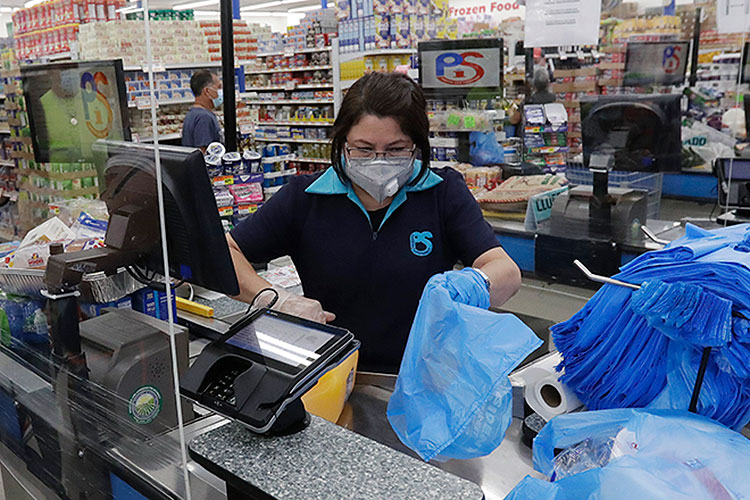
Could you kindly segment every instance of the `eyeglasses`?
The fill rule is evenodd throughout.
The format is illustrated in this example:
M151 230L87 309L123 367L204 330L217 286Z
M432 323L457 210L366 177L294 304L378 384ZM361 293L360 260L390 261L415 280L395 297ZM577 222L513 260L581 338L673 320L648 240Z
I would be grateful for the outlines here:
M371 148L356 148L346 145L345 149L349 157L355 159L363 159L372 160L376 159L378 155L382 156L385 160L393 160L408 159L412 157L416 149L415 145L408 148L395 148L384 151L377 151Z

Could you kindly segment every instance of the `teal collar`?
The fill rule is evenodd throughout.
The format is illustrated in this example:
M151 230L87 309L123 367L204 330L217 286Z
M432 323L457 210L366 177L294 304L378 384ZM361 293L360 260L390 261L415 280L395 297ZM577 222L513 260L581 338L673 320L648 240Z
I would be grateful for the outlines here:
M326 171L305 190L306 193L314 194L329 195L346 194L348 198L360 208L367 217L369 222L369 214L354 191L351 183L343 183L336 172L333 167L329 167ZM385 216L378 229L379 230L394 211L407 200L407 193L423 191L431 188L443 181L442 177L428 169L427 174L415 185L407 185L398 192L391 203ZM414 170L410 178L409 182L413 181L419 174L421 167L421 161L417 160L414 163Z

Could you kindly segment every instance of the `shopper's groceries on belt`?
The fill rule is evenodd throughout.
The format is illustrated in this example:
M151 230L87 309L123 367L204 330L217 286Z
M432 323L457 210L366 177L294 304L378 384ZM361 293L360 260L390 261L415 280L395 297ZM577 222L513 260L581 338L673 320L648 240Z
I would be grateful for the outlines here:
M559 368L565 371L562 379L590 410L610 408L640 407L688 409L704 348L712 347L697 406L697 412L734 429L743 428L750 420L750 225L745 224L709 231L688 224L685 235L661 250L645 253L623 267L615 279L642 286L638 291L615 285L604 285L573 318L551 328L554 343L564 357Z
M562 415L551 420L534 439L533 450L534 466L547 480L527 476L506 496L504 500L570 500L577 499L630 500L635 498L654 500L726 500L750 497L750 482L746 476L750 459L750 440L739 433L728 429L705 417L678 410L613 409Z
M393 395L389 401L387 415L392 427L402 442L418 453L426 461L456 458L465 459L488 455L500 445L512 418L512 394L508 375L516 366L542 343L526 325L513 315L489 312L490 298L484 278L474 269L466 268L437 275L429 280L423 292L410 333Z

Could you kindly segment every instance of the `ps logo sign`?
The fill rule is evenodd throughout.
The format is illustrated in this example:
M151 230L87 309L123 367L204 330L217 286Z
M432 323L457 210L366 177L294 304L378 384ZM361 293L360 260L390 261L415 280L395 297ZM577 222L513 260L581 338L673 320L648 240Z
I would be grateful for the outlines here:
M478 64L469 61L468 58L484 59L484 57L481 53L470 51L461 53L450 52L444 53L438 56L435 63L436 69L436 76L438 80L446 84L453 85L466 85L474 83L480 80L484 75L484 69Z

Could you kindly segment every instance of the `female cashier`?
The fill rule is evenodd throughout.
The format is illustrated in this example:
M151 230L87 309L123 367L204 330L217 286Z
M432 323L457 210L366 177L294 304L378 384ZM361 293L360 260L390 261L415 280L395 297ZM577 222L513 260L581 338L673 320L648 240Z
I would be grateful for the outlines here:
M333 127L331 167L321 175L295 177L256 212L232 231L228 239L241 291L239 300L251 301L259 291L271 285L256 274L249 262L263 262L289 254L300 276L305 296L293 296L282 290L274 309L347 328L361 341L359 370L397 373L423 287L432 275L450 270L459 261L478 270L489 286L492 306L500 306L519 289L521 277L517 266L500 246L460 174L449 168L434 170L429 168L430 150L425 98L420 87L404 74L372 73L358 80L348 91Z

